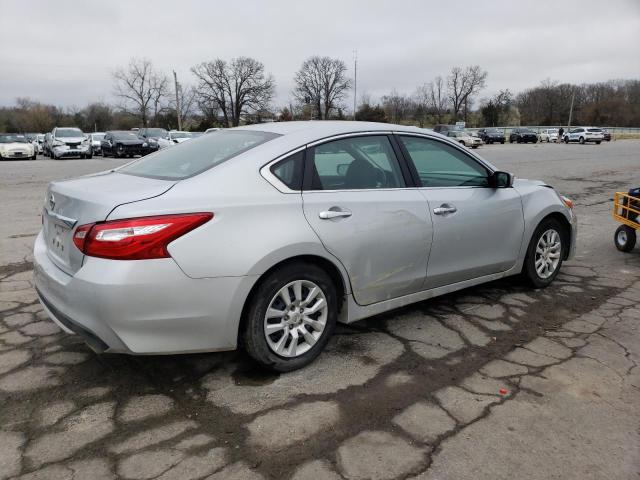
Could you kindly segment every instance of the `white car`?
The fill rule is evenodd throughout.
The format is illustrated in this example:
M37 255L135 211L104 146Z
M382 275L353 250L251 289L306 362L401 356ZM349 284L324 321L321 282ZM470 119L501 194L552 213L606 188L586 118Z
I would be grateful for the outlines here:
M452 138L455 141L467 147L473 148L477 148L483 144L483 140L478 137L470 135L468 132L460 130L451 130L447 132L447 136Z
M26 136L18 134L0 134L0 159L27 159L36 160L36 153L33 145L29 141Z
M564 134L563 141L567 144L571 142L577 142L581 144L584 144L588 142L592 142L599 144L603 141L604 137L604 133L601 128L593 127L577 127Z
M105 136L105 132L95 132L87 135L91 145L92 154L97 155L102 154L101 147L101 143Z
M540 131L539 136L539 140L541 143L546 141L547 143L552 142L556 142L558 141L559 131L557 128L552 128L550 129L544 129Z
M168 133L167 140L168 140L174 143L181 143L185 141L189 140L193 138L192 132L180 131L173 130Z
M58 159L68 157L91 158L92 154L90 142L89 140L80 129L71 127L60 128L56 126L51 133L51 155L53 159Z

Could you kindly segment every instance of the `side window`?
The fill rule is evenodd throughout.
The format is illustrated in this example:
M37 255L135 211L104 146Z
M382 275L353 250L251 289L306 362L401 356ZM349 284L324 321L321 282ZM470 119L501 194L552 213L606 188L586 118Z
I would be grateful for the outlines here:
M282 182L289 188L293 190L302 190L303 173L304 149L280 161L271 167L271 172Z
M433 140L419 137L399 136L400 140L406 149L417 171L422 187L429 187L488 186L488 170L478 162L456 148L447 144Z
M342 190L392 188L400 188L405 186L399 164L388 137L384 135L352 137L321 144L309 150L312 167L312 190Z

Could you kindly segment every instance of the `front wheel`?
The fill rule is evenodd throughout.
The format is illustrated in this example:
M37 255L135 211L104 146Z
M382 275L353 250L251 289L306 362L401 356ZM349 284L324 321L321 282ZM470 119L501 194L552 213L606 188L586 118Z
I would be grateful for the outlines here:
M579 143L582 145L584 145L585 141L584 137L580 137L579 139Z
M595 142L597 145L601 144L601 141L597 141Z
M564 139L565 144L568 144L569 143L569 139L570 138L566 137Z
M636 241L636 233L634 229L626 225L622 225L617 228L614 237L614 242L617 249L623 252L630 252L635 247Z
M325 347L334 330L337 319L338 302L336 289L329 275L322 269L313 264L303 263L293 263L275 271L262 280L258 288L252 296L245 316L242 337L245 349L254 360L263 366L279 372L286 372L301 368L313 361Z
M552 218L541 221L536 229L528 247L522 273L529 284L535 288L544 288L551 284L559 272L563 261L563 256L564 248L563 244L562 227L558 221Z

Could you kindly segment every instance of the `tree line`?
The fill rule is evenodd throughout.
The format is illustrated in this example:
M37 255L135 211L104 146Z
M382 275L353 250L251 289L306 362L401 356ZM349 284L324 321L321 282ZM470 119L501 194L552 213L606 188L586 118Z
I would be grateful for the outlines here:
M114 104L94 102L83 108L62 108L25 98L18 98L14 107L0 107L0 131L19 132L45 132L57 125L75 125L86 131L99 131L147 126L201 130L214 126L227 127L264 121L347 119L354 115L344 106L353 86L344 60L322 56L312 56L305 60L294 75L290 101L279 107L274 106L275 78L260 61L249 57L238 57L230 60L216 59L192 66L190 82L183 84L155 67L150 60L134 58L112 73ZM438 75L418 87L411 93L401 93L393 90L377 99L366 94L360 96L355 116L356 120L411 124L423 127L463 120L470 126L567 125L572 102L572 125L582 124L614 126L640 126L640 80L614 80L600 83L575 85L545 80L537 86L514 95L510 90L502 90L488 98L479 97L486 86L488 72L477 65L452 67L447 75Z

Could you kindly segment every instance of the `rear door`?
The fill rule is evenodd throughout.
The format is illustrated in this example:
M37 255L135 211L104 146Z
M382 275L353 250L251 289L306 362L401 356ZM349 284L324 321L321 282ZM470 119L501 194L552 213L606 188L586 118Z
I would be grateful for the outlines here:
M355 300L362 306L415 292L421 289L424 282L432 234L431 220L424 198L417 189L407 187L410 178L407 168L400 162L388 135L358 135L341 137L307 148L303 197L303 206L305 217L328 251L340 261L348 272Z
M524 229L522 205L519 194L512 188L491 188L488 181L489 169L463 150L440 140L416 136L398 135L399 141L417 176L421 186L420 190L428 202L432 217L434 233L427 271L426 289L447 285L507 270L514 265L520 251Z

